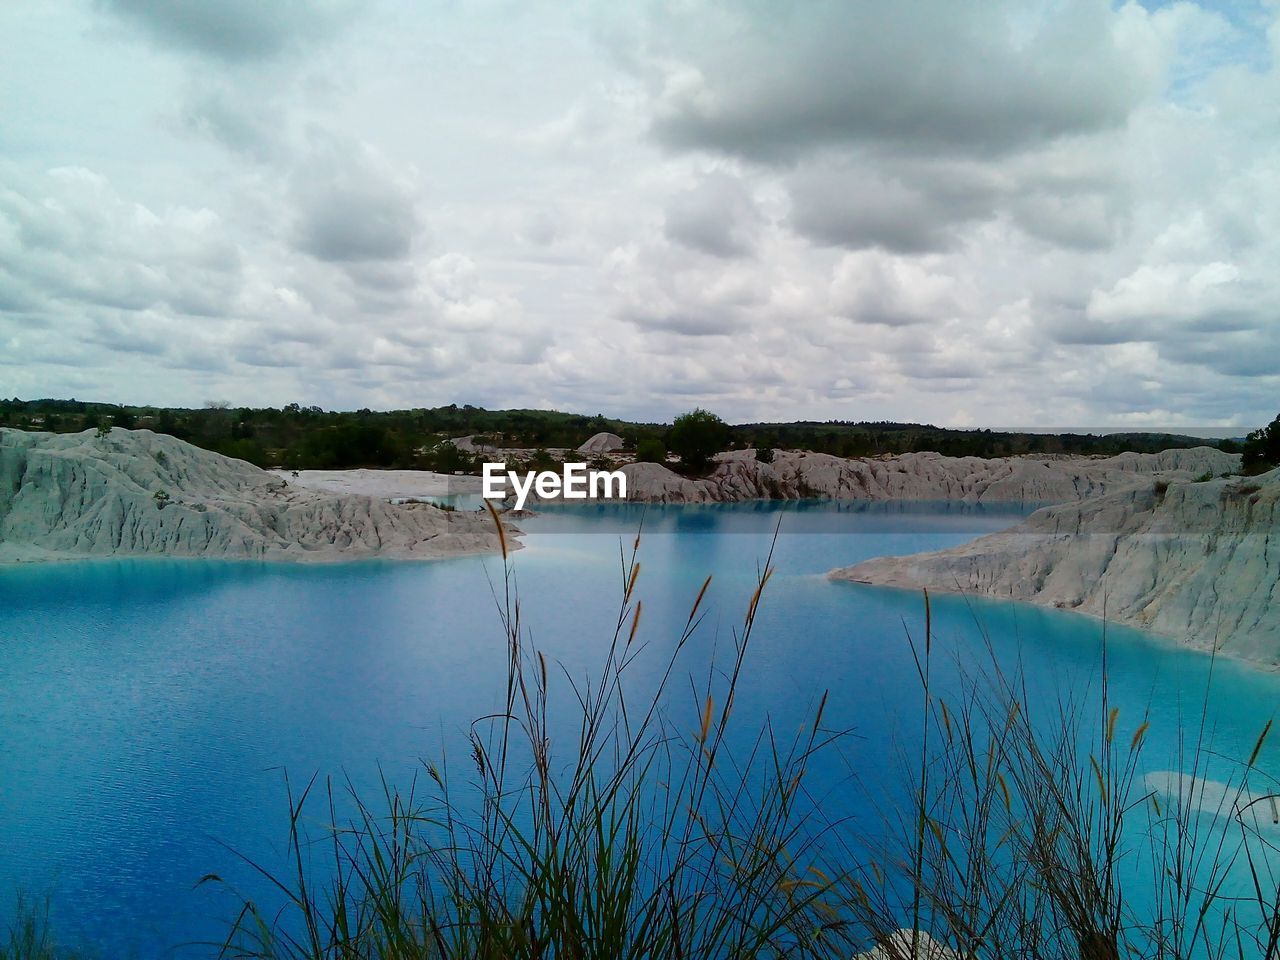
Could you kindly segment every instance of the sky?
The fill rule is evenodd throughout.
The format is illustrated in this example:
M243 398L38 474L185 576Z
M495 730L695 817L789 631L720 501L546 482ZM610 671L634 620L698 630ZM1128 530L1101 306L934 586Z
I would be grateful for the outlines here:
M0 6L0 395L190 406L316 404L332 409L438 406L537 407L660 421L698 405L732 420L894 419L958 426L1258 427L1280 411L1280 8L1271 3L958 2L954 0L512 2L11 0Z

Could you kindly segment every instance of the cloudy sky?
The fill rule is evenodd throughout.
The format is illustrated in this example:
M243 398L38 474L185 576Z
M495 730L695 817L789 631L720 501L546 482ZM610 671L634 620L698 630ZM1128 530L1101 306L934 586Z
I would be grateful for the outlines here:
M1274 3L1165 4L916 0L428 3L261 0L11 0L0 7L0 394L183 405L316 403L331 408L469 404L548 407L662 420L697 404L733 419L923 419L945 425L1260 425L1280 410L1280 12Z

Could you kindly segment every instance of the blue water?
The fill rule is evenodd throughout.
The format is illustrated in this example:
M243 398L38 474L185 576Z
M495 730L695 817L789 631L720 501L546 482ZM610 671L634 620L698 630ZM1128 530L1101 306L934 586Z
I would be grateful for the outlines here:
M287 837L285 774L297 785L315 774L345 778L372 795L380 775L406 783L423 759L448 754L464 765L467 724L502 703L505 646L492 592L502 570L497 558L467 558L433 563L372 562L310 567L227 562L115 561L0 569L0 922L7 920L17 888L49 897L62 939L96 945L102 956L206 956L236 908L226 890L196 882L212 872L256 896L262 884L233 851L279 866ZM932 506L811 504L553 509L523 523L525 548L513 556L525 620L534 642L577 677L597 668L616 617L621 585L619 556L643 524L638 592L645 605L642 633L652 654L636 670L657 669L706 574L713 574L706 621L685 659L690 671L704 671L714 648L724 649L743 614L780 517L774 565L740 693L739 718L744 737L765 716L797 717L829 689L828 726L854 729L840 762L818 770L831 796L847 795L842 778L888 778L897 749L910 743L920 696L907 634L921 636L923 605L915 593L826 581L826 570L873 556L942 548L1011 524L1025 511ZM1151 769L1169 768L1177 735L1207 693L1217 751L1245 757L1280 699L1280 678L1233 664L1210 659L1112 625L1106 629L1111 692L1129 730L1149 711ZM1002 665L1020 663L1032 687L1047 693L1084 689L1099 672L1104 627L1094 619L1024 606L940 596L933 601L934 627L940 647L976 668L986 662L988 642ZM674 712L690 697L688 683L673 686ZM1275 774L1274 752L1267 749L1259 765ZM954 673L940 657L941 683Z

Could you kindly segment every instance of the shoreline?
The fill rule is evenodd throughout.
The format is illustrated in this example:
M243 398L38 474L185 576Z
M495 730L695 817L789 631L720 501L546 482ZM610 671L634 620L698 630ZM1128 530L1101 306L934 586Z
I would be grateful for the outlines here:
M1280 675L1280 663L1271 663L1250 658L1216 647L1205 647L1180 640L1174 635L1157 630L1141 620L1126 621L1090 610L1060 606L1027 598L999 597L979 592L940 586L920 587L902 584L880 583L869 580L838 577L836 571L818 575L832 584L847 584L856 589L864 588L920 595L927 589L931 598L944 598L995 605L1013 605L1050 613L1078 616L1098 625L1104 631L1109 626L1130 630L1156 647L1211 659L1221 659L1251 671L1267 675Z
M61 554L33 557L0 557L0 573L6 570L88 563L99 564L138 562L151 563L173 562L199 564L271 565L285 567L320 567L381 562L400 564L426 563L491 556L501 557L501 550L477 547L460 549L436 555L408 554L391 552L348 555L328 551L324 556L276 555L263 557L223 554L209 554L193 555L150 553L88 554L73 555ZM528 549L517 537L524 534L508 529L508 553Z

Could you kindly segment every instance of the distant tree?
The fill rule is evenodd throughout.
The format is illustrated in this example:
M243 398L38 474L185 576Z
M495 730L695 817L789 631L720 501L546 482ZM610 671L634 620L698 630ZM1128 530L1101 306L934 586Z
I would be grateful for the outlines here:
M526 469L536 471L545 471L554 470L561 465L546 449L537 449L533 455L529 458L526 464Z
M705 469L714 454L726 448L729 437L729 428L720 417L704 409L697 408L676 418L671 429L667 432L667 447L681 457L681 462L687 470L697 472Z
M459 471L470 473L478 469L476 458L472 455L460 450L449 442L442 442L427 451L424 461L426 467L437 472L448 473Z
M265 468L273 465L270 458L260 444L251 439L231 439L211 443L208 449L234 459L244 460L257 466Z
M114 413L112 417L113 425L126 429L133 429L136 425L136 416L132 411L122 408Z
M1244 468L1250 472L1260 472L1280 464L1280 416L1277 416L1269 425L1249 434L1243 446L1242 457Z
M635 462L646 462L662 464L666 461L667 451L666 447L661 440L655 437L642 437L636 444Z

